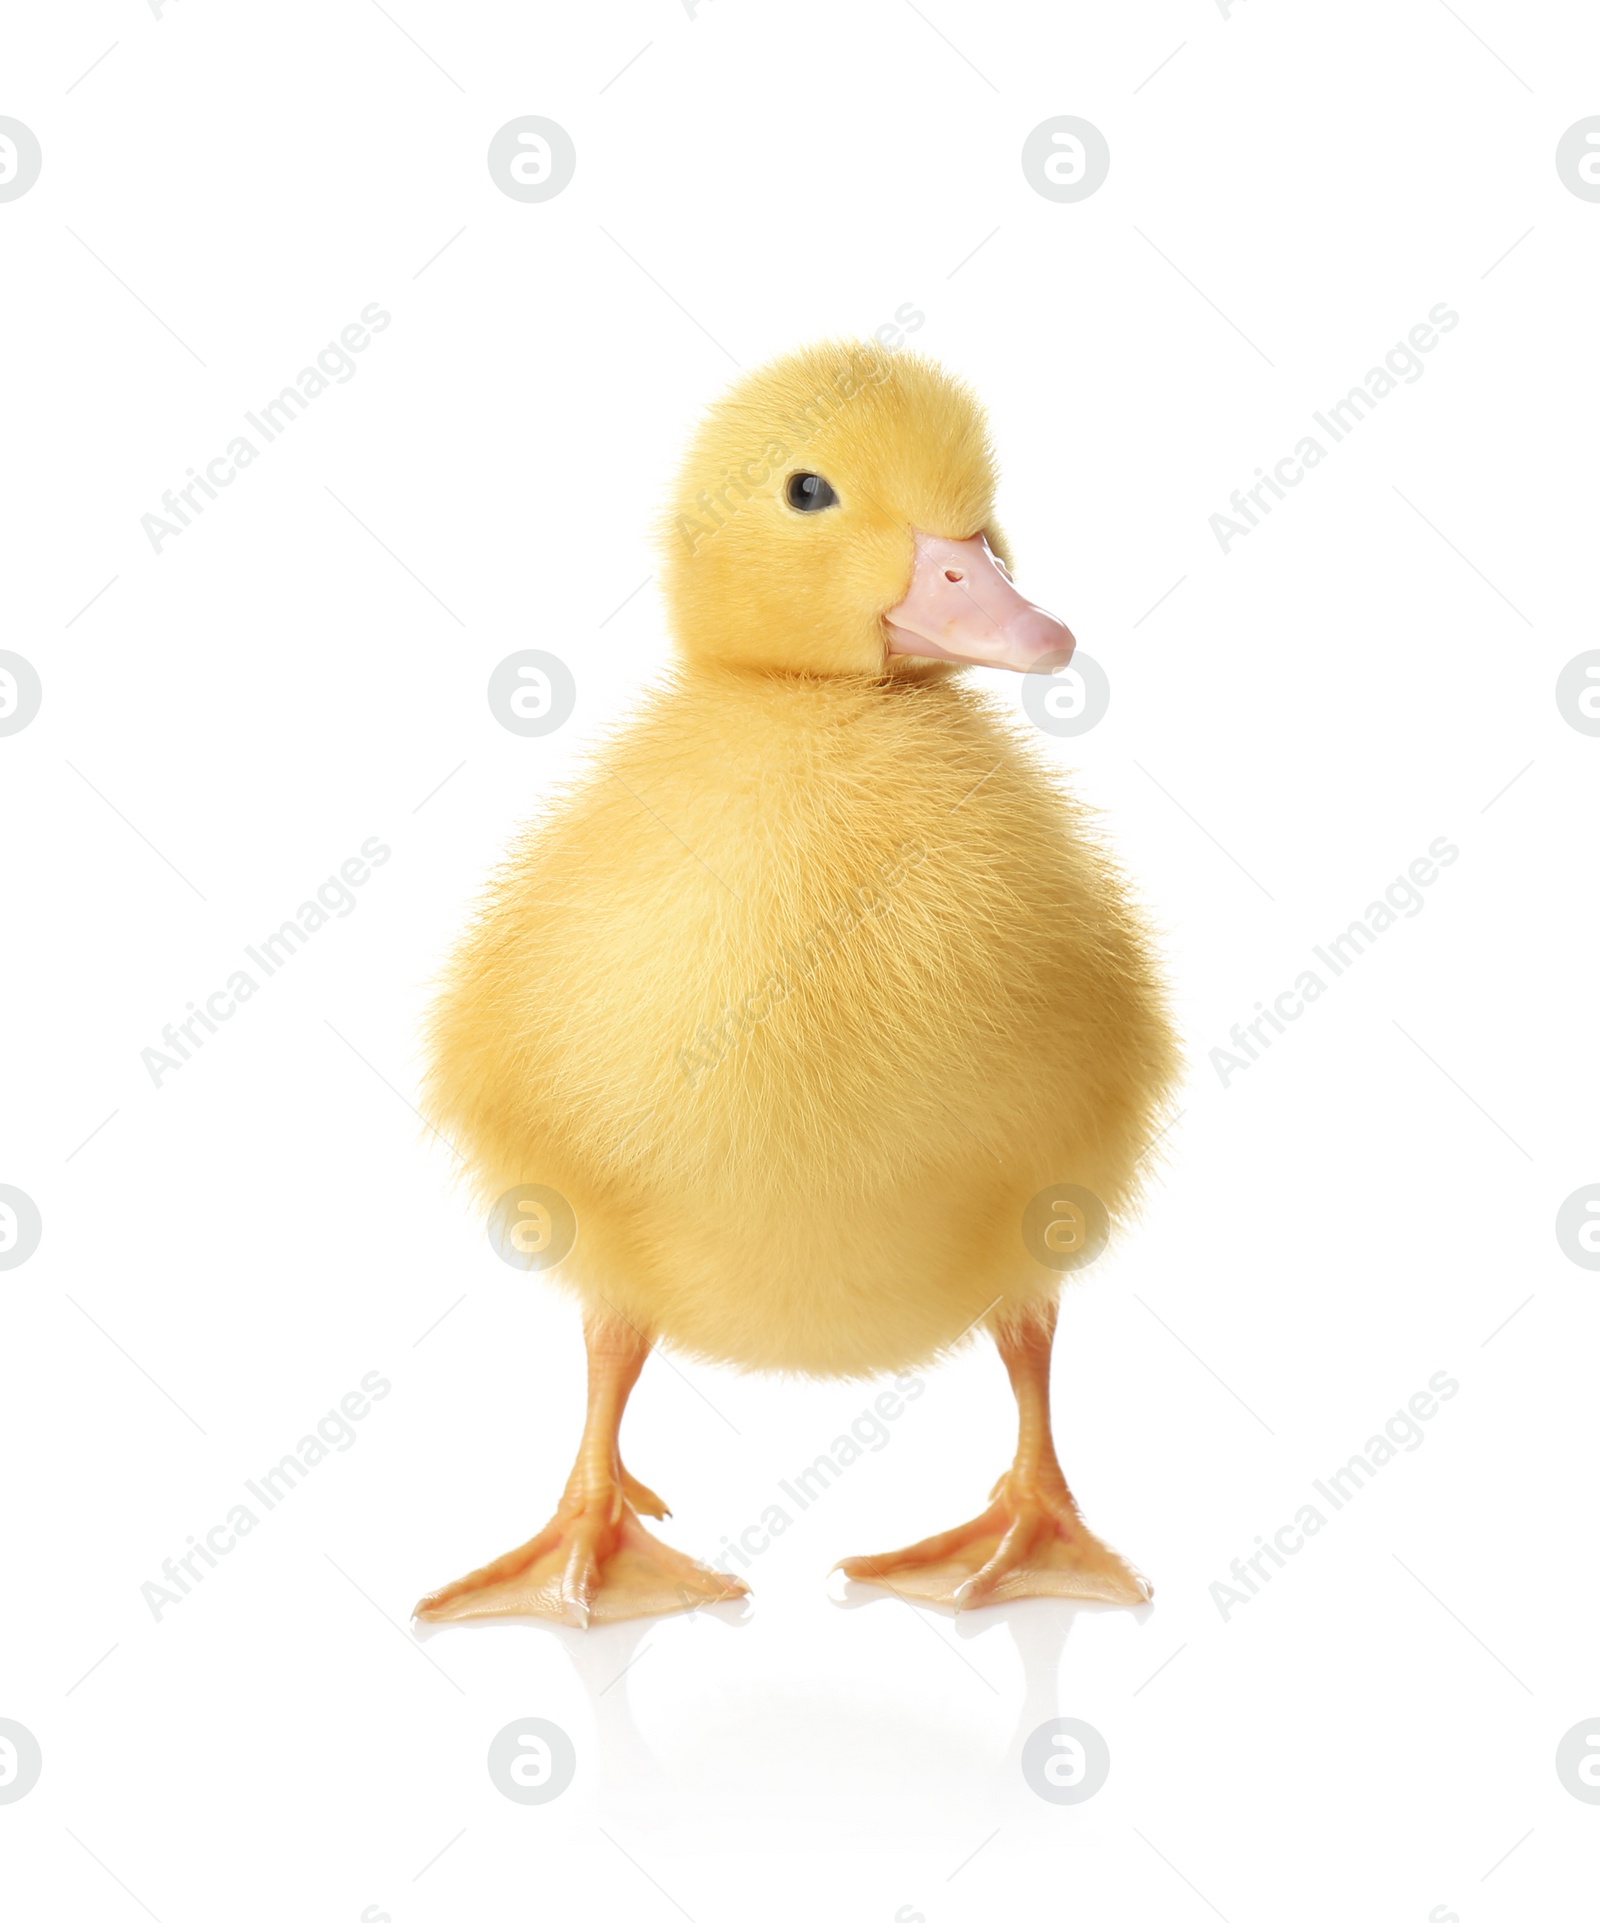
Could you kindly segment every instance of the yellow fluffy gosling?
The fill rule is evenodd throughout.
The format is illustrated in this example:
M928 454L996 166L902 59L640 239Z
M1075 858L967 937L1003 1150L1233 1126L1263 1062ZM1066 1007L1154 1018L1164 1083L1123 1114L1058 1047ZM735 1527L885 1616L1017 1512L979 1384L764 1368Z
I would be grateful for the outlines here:
M424 1619L527 1613L583 1624L675 1610L746 1587L661 1543L638 1520L667 1510L621 1466L618 1437L625 1401L653 1344L750 1370L851 1377L924 1363L979 1325L996 1341L1019 1403L1019 1449L981 1516L924 1543L843 1563L849 1576L959 1607L1040 1594L1141 1602L1149 1583L1085 1527L1056 1460L1048 1418L1048 1368L1062 1272L1039 1261L1022 1227L1032 1197L1069 1182L1125 1217L1175 1069L1174 1043L1148 938L1106 849L1015 724L961 680L962 661L1044 671L1068 659L1073 637L1017 593L994 513L995 472L983 413L969 389L922 357L829 342L742 377L693 437L663 528L663 589L680 658L673 676L505 863L456 953L432 1019L428 1115L466 1154L485 1204L526 1182L557 1190L576 1214L576 1243L553 1273L583 1304L589 1410L576 1463L552 1522L521 1547L422 1600Z

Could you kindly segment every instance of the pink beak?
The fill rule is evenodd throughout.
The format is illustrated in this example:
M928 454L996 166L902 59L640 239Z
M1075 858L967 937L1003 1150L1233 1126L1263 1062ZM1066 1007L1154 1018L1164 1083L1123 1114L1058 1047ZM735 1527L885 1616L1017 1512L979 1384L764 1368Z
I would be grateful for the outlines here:
M884 616L889 652L1046 674L1064 666L1074 651L1075 639L1063 623L1020 596L982 534L966 540L945 539L913 530L915 552L911 583L904 599Z

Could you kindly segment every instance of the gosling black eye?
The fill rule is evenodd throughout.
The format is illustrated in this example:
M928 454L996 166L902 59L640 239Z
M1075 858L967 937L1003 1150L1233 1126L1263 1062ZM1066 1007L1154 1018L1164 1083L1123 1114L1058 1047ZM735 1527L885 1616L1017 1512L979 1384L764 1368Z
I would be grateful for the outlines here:
M801 513L813 513L837 504L838 497L828 482L816 473L801 472L790 475L786 488L786 500L792 508Z

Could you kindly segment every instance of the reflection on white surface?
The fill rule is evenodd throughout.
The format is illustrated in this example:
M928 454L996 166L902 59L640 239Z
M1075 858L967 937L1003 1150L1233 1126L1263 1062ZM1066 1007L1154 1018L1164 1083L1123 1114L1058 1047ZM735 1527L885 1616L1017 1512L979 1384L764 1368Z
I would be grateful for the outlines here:
M419 1642L452 1637L533 1637L536 1651L558 1649L588 1706L589 1728L572 1730L581 1756L571 1815L658 1857L696 1850L789 1850L801 1832L840 1848L869 1842L906 1845L951 1872L1002 1827L1010 1845L1055 1836L1087 1811L1047 1804L1028 1787L1019 1764L1023 1744L1040 1724L1067 1713L1104 1725L1105 1709L1086 1705L1066 1657L1071 1646L1089 1673L1106 1636L1136 1636L1155 1611L1037 1598L958 1615L836 1577L828 1597L720 1604L677 1616L601 1626L585 1632L540 1622L483 1622L415 1629Z

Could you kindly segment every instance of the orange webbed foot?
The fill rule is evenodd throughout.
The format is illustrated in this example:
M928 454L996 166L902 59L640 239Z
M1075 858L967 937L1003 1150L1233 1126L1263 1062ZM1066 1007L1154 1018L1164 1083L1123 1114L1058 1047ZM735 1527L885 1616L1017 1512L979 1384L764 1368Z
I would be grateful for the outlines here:
M853 1580L876 1584L908 1597L963 1609L1039 1596L1093 1600L1133 1606L1149 1601L1154 1589L1146 1577L1089 1530L1064 1482L1009 1473L997 1483L994 1500L981 1515L955 1528L895 1552L847 1558L836 1566Z
M482 1617L535 1616L580 1627L680 1611L747 1595L747 1584L698 1562L651 1535L638 1520L639 1512L659 1517L669 1513L659 1497L623 1470L616 1481L566 1492L553 1520L529 1542L421 1599L413 1615L430 1623Z

